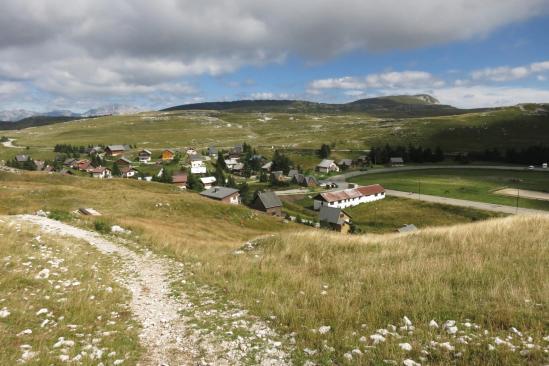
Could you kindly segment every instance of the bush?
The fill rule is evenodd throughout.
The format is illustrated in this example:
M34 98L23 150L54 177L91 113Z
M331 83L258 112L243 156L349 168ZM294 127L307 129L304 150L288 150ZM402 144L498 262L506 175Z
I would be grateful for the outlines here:
M59 221L69 221L73 218L72 217L71 213L63 210L53 210L48 214L48 218Z
M111 232L111 224L107 220L101 219L99 219L94 222L94 226L95 230L101 233L106 234Z

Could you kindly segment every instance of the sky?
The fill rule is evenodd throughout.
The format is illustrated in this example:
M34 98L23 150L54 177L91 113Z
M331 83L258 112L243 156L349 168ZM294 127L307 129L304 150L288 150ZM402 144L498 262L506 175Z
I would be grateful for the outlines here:
M64 109L78 112L109 104L133 105L143 109L157 109L194 102L246 99L294 99L339 103L375 96L425 93L433 95L442 103L466 108L511 105L524 102L549 102L549 0L291 0L154 0L3 0L0 15L0 110L25 109L41 112Z

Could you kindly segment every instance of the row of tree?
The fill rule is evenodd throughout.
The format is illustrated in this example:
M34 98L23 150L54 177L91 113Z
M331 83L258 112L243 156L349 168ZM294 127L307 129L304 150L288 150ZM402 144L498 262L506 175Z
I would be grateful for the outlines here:
M491 149L487 149L481 152L471 152L467 154L470 161L471 160L476 160L496 162L501 162L517 164L538 165L549 162L549 146L536 145L520 149L510 148L503 150L495 148Z
M440 147L436 147L433 151L430 147L425 148L421 146L415 146L411 145L405 146L392 146L387 144L383 147L375 147L370 150L369 157L371 162L377 164L385 164L389 163L391 157L402 157L405 162L421 163L428 162L438 162L443 161L445 157L443 151Z

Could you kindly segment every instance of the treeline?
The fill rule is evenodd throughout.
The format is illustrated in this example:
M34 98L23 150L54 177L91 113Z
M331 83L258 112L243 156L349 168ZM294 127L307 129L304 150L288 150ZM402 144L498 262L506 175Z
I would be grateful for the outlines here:
M56 144L54 147L54 152L60 153L71 154L82 154L86 153L90 149L94 147L95 146L90 145L86 146L80 146L68 144Z
M481 152L470 152L468 155L469 160L476 160L496 162L514 163L515 164L540 165L549 162L549 146L536 145L538 146L532 146L520 149L510 148L506 149L503 151L496 148L491 149L487 149Z
M374 147L370 150L369 157L371 162L377 164L388 164L391 157L402 157L405 162L421 163L428 162L438 162L443 161L445 157L443 151L440 147L436 147L434 150L428 147L416 146L410 145L406 147L404 146L392 146L388 144L383 147Z
M30 157L25 161L18 161L14 156L14 158L7 161L6 164L7 166L18 169L25 170L36 171L37 167L34 161Z

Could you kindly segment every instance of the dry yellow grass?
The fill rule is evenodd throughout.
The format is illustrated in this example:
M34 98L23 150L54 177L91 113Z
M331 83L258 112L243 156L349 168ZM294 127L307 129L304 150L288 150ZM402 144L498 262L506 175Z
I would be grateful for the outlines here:
M27 225L10 224L11 219L0 215L0 365L15 365L21 363L32 365L55 365L67 363L83 365L112 364L116 359L128 364L135 363L141 352L138 339L138 325L133 319L128 307L129 293L116 282L116 261L100 254L88 244L77 240L41 234Z
M230 207L161 185L119 181L101 182L88 179L28 174L15 176L0 173L0 212L19 213L41 209L70 211L80 206L93 206L105 214L104 220L132 229L132 239L185 262L195 282L213 285L227 299L236 300L268 320L282 332L296 333L296 364L310 360L325 364L383 364L383 359L399 362L408 357L424 364L492 365L547 362L547 342L542 340L549 330L547 305L549 298L549 216L512 217L450 227L431 228L407 235L345 236L282 223L244 208ZM456 320L459 331L454 335L448 334L441 324L448 320ZM413 334L398 329L404 316L411 319L415 327ZM259 236L253 250L235 254L242 243ZM370 337L379 329L386 329L386 341L375 345ZM73 219L72 224L92 226L95 219ZM405 352L399 348L399 343L410 343L413 351ZM513 345L514 352L504 343L496 346L496 337ZM431 329L427 324L434 318L441 328ZM323 325L331 329L323 335L317 331ZM514 326L523 334L522 338L509 330ZM446 343L455 348L452 352L439 345ZM396 332L388 324L396 326Z

